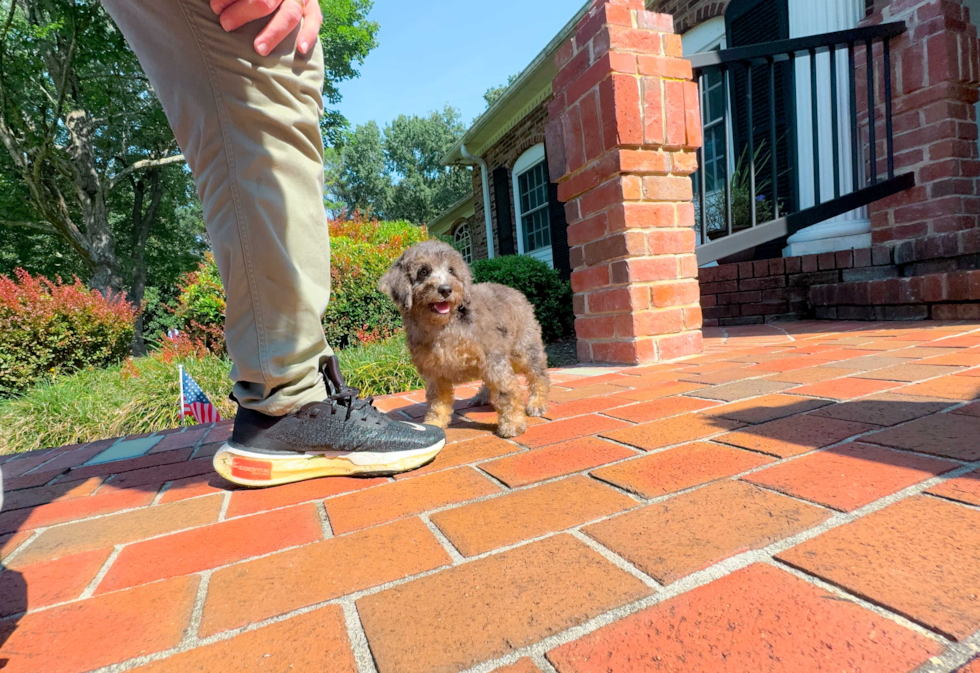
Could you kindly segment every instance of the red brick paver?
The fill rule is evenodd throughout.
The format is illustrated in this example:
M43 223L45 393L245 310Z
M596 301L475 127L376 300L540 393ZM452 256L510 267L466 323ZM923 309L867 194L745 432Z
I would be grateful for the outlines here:
M773 459L722 445L703 442L695 442L592 471L593 476L647 498L655 498L736 474L771 463Z
M574 476L569 478L434 514L430 518L464 556L471 556L553 532L566 529L634 507L637 503L627 496L584 476Z
M184 577L81 601L24 616L17 622L0 622L0 630L13 630L0 649L0 660L7 659L6 673L78 673L171 648L178 644L190 619L199 578Z
M864 518L827 532L779 555L780 559L951 637L961 639L980 628L980 598L976 589L980 586L980 511L939 499L920 496L891 506Z
M380 673L420 673L462 669L487 659L496 657L583 622L600 613L649 594L651 590L638 579L621 570L582 543L567 536L558 536L450 569L358 600L357 607Z
M128 545L121 552L97 589L97 593L103 593L179 575L188 574L228 564L245 558L266 554L283 548L306 544L322 538L322 531L315 506L309 504L223 522Z
M229 422L170 431L144 456L83 467L117 439L0 458L7 496L0 522L0 664L13 671L147 670L151 671L298 670L458 671L467 668L535 673L547 656L559 671L683 670L910 671L935 654L960 663L970 645L945 641L980 638L980 399L980 323L801 322L704 330L705 353L685 360L640 367L554 369L551 407L523 436L504 440L492 434L497 416L490 407L471 408L461 399L444 449L430 465L394 478L322 479L260 490L237 488L214 474L210 459L231 430ZM417 391L378 400L394 417L425 414L424 395ZM475 395L475 386L459 386L457 397Z
M905 425L868 435L864 440L873 443L961 460L973 461L980 459L980 425L975 418L960 414L936 414L912 422Z
M550 652L547 657L561 673L603 673L607 671L684 670L709 672L734 671L779 671L789 673L800 671L910 671L941 650L939 644L853 603L839 600L818 588L777 569L759 563L625 619Z
M46 529L22 553L18 554L13 563L15 567L45 559L58 558L81 552L128 543L184 529L216 522L221 506L221 497L217 495L163 505L154 509L146 508Z
M928 493L980 507L980 469L978 469L928 489Z
M874 429L876 426L821 417L814 414L789 417L722 435L716 441L770 454L783 458L790 457L836 443L848 438Z
M585 527L585 532L662 583L667 584L740 552L765 546L818 524L828 517L828 513L812 506L738 482L726 481Z
M332 673L356 673L357 667L351 651L341 607L331 605L320 609L260 628L225 640L177 654L167 659L134 669L142 673L186 673L192 671L328 671Z
M499 491L499 487L470 467L462 467L430 474L422 477L391 483L330 499L325 503L327 514L334 532L338 534L353 531L451 504L463 502Z
M637 452L613 443L592 437L585 437L505 457L482 464L481 469L513 488L580 471L635 456Z
M111 553L111 549L101 549L23 567L16 571L12 570L0 570L0 618L77 598L95 577Z
M393 523L238 564L216 571L212 576L201 625L201 634L205 636L267 618L448 564L451 560L422 522L416 518Z
M851 443L823 451L742 477L747 481L843 511L851 511L907 487L956 468L958 464L947 461L904 453L861 443Z

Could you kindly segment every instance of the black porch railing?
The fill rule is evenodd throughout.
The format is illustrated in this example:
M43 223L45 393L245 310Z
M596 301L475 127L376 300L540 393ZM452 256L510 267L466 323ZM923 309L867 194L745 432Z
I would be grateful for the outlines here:
M913 174L895 175L892 123L892 79L889 41L906 30L905 24L898 22L697 54L690 57L701 95L704 144L698 153L699 169L694 177L698 264L703 265L769 243L781 241L801 229L851 211L914 186ZM812 200L801 208L801 172L798 158L803 148L797 120L809 116L812 159ZM804 63L809 60L810 111L797 109L797 63ZM864 56L866 96L858 88L855 51ZM818 58L829 65L829 93L826 80L818 87ZM876 125L883 122L884 148L879 148ZM846 59L848 77L839 76L839 60ZM839 123L845 95L849 120ZM832 187L825 180L831 167ZM825 106L830 106L829 123ZM884 163L878 155L884 149Z

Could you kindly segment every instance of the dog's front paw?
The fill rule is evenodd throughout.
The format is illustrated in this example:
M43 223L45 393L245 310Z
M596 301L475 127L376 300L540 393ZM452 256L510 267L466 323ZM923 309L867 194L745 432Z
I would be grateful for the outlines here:
M526 408L526 412L527 416L536 417L543 417L547 412L547 405L543 404L531 404Z
M521 420L520 422L502 420L498 422L497 431L497 435L503 438L510 438L518 436L524 433L527 428L527 424L525 420Z
M436 426L444 429L448 427L452 415L440 414L431 411L428 412L423 421L424 424Z

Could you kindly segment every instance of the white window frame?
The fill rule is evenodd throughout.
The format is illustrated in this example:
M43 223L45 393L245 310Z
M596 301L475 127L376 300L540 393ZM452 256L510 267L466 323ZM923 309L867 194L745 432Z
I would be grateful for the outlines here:
M725 20L722 15L705 21L691 29L682 35L683 55L687 56L708 51L717 48L725 49L726 31Z
M682 35L683 52L684 56L715 50L724 50L727 46L727 30L724 16L718 16L701 23ZM725 166L725 180L730 180L734 167L734 158L726 141L724 162ZM728 128L726 139L734 137L730 115L725 119L725 124ZM730 90L727 86L723 95L726 102L730 99ZM706 102L702 99L699 106L703 114ZM701 235L696 237L696 246L701 246ZM706 93L699 91L699 98L703 98ZM703 166L699 166L699 170L703 170Z
M520 187L519 178L545 160L546 156L544 143L539 143L525 151L514 164L511 172L517 240L517 254L526 254L524 248L524 230L521 210ZM553 244L534 251L533 256L544 261L553 267ZM540 252L547 250L547 254Z
M467 263L473 263L473 255L472 238L468 221L463 220L456 225L452 232L452 236L454 245ZM465 252L458 247L460 240L460 234L465 232L466 243Z

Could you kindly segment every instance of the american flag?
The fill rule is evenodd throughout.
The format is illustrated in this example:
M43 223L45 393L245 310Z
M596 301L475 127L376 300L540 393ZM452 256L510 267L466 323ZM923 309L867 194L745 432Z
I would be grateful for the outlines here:
M209 400L200 387L188 373L180 365L181 401L181 417L191 416L199 423L206 423L217 422L222 420L217 409Z

